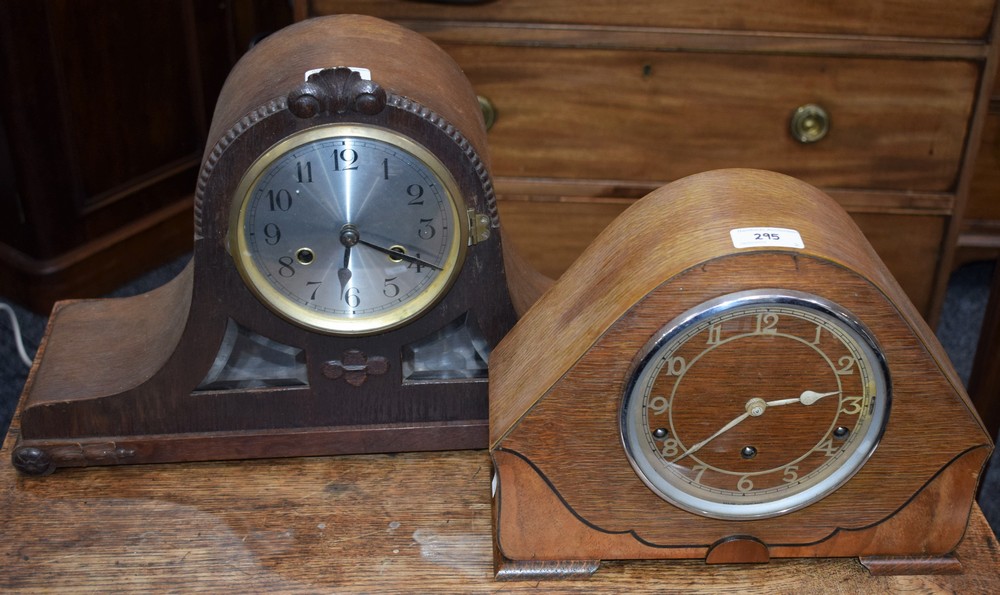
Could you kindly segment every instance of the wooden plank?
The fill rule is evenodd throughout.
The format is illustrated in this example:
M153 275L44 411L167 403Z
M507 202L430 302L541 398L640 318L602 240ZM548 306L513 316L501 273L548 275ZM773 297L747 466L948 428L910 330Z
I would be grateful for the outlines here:
M997 592L1000 545L976 507L966 536L957 552L965 574L948 576L872 576L854 559L788 560L762 565L707 566L701 562L606 562L590 579L555 582L493 582L489 458L485 451L450 452L60 470L49 478L22 478L6 463L0 466L1 590L23 592L311 592L519 592L543 590L548 593L659 592L666 588L695 593L769 591L881 593L903 591ZM15 418L0 458L7 461L19 427Z
M504 176L497 176L493 180L498 193L504 201L629 204L632 199L639 198L674 180L646 181L611 179L524 178ZM822 189L851 213L865 212L922 215L949 215L955 206L955 195L947 192L877 191L826 187Z
M793 33L755 32L741 32L647 27L618 27L603 25L534 24L443 21L399 20L395 22L424 34L439 44L462 43L506 46L606 48L657 51L717 51L797 55L820 54L843 56L879 56L883 57L984 59L989 47L978 41L957 41L945 43L936 40Z
M922 37L938 39L984 37L989 29L994 5L993 0L968 0L959 8L940 0L884 1L848 0L835 3L825 3L806 0L709 0L693 3L682 0L638 0L615 6L611 11L603 0L510 0L463 6L444 6L428 3L401 2L397 0L370 0L362 4L341 0L310 0L300 12L314 15L351 12L361 12L382 18L521 22L710 29L734 31L805 32L823 34Z

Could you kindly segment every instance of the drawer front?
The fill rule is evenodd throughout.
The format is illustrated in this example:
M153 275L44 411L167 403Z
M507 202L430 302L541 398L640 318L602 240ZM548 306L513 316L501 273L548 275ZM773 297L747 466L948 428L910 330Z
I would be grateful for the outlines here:
M558 278L610 222L632 203L628 200L535 201L500 199L499 205L505 240L513 243L527 262L540 272L552 278ZM939 250L946 228L946 220L944 216L896 214L851 213L854 219L921 314L927 315L934 283Z
M369 0L361 4L355 0L312 0L307 2L309 14L362 13L392 19L416 19L586 25L597 25L808 33L969 39L984 38L992 20L993 0L968 0L958 3L941 0L839 0L835 1L797 0L633 0L626 2L609 2L605 0L498 0L477 5L451 6L434 3L399 0Z
M959 60L915 60L776 55L629 51L559 48L499 47L448 44L444 46L461 65L479 93L495 105L498 119L489 134L494 176L661 182L720 167L754 167L787 173L819 186L897 190L951 191L956 180L979 73L978 64ZM820 141L806 145L792 138L789 127L793 111L803 104L819 104L829 113L830 132Z

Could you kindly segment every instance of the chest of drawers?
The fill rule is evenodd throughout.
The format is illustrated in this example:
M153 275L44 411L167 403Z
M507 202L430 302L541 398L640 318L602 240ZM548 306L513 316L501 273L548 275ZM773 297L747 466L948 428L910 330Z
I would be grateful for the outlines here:
M753 167L783 172L820 187L839 201L856 220L918 308L932 321L937 315L951 261L992 80L994 1L968 0L957 5L940 0L819 2L634 0L629 2L497 0L473 6L385 0L360 3L337 0L300 0L295 7L297 18L342 12L361 12L395 21L424 33L455 57L496 119L489 133L492 164L505 234L535 267L549 276L558 276L609 221L652 188L692 173L726 167Z

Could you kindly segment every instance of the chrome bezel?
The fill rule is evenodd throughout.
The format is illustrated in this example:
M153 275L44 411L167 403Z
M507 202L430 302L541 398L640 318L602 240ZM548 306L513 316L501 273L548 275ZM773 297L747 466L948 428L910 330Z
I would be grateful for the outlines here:
M630 366L621 403L619 420L620 436L628 461L642 482L661 498L685 510L706 517L728 520L743 520L775 517L799 510L830 495L852 478L864 465L875 451L884 433L891 405L892 395L890 372L881 348L868 328L852 313L830 300L805 292L780 289L758 289L733 293L715 298L688 310L661 328L638 353ZM640 441L639 430L645 423L643 405L646 389L661 370L655 363L664 349L691 327L735 309L769 304L797 306L811 310L837 324L858 343L870 365L876 386L872 416L866 432L852 452L827 475L801 489L782 492L773 499L749 503L728 502L694 494L694 490L683 490L679 481L673 481L657 468L670 464L650 454Z

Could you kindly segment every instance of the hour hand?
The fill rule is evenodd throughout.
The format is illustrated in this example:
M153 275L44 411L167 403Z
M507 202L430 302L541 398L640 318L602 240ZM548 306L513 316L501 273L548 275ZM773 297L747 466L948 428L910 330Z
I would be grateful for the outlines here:
M798 403L809 406L826 397L838 394L841 392L839 391L835 391L824 393L820 393L810 390L806 390L797 398L782 399L769 401L765 404L768 406L779 406Z
M341 286L341 292L345 291L347 285L350 281L352 277L352 272L349 267L351 247L349 246L345 248L344 262L342 268L338 269L338 276Z
M348 224L342 228L339 239L341 243L345 248L343 264L342 268L338 269L338 276L341 286L341 292L344 292L352 277L352 272L349 267L352 246L356 245L360 238L360 234L355 226Z

